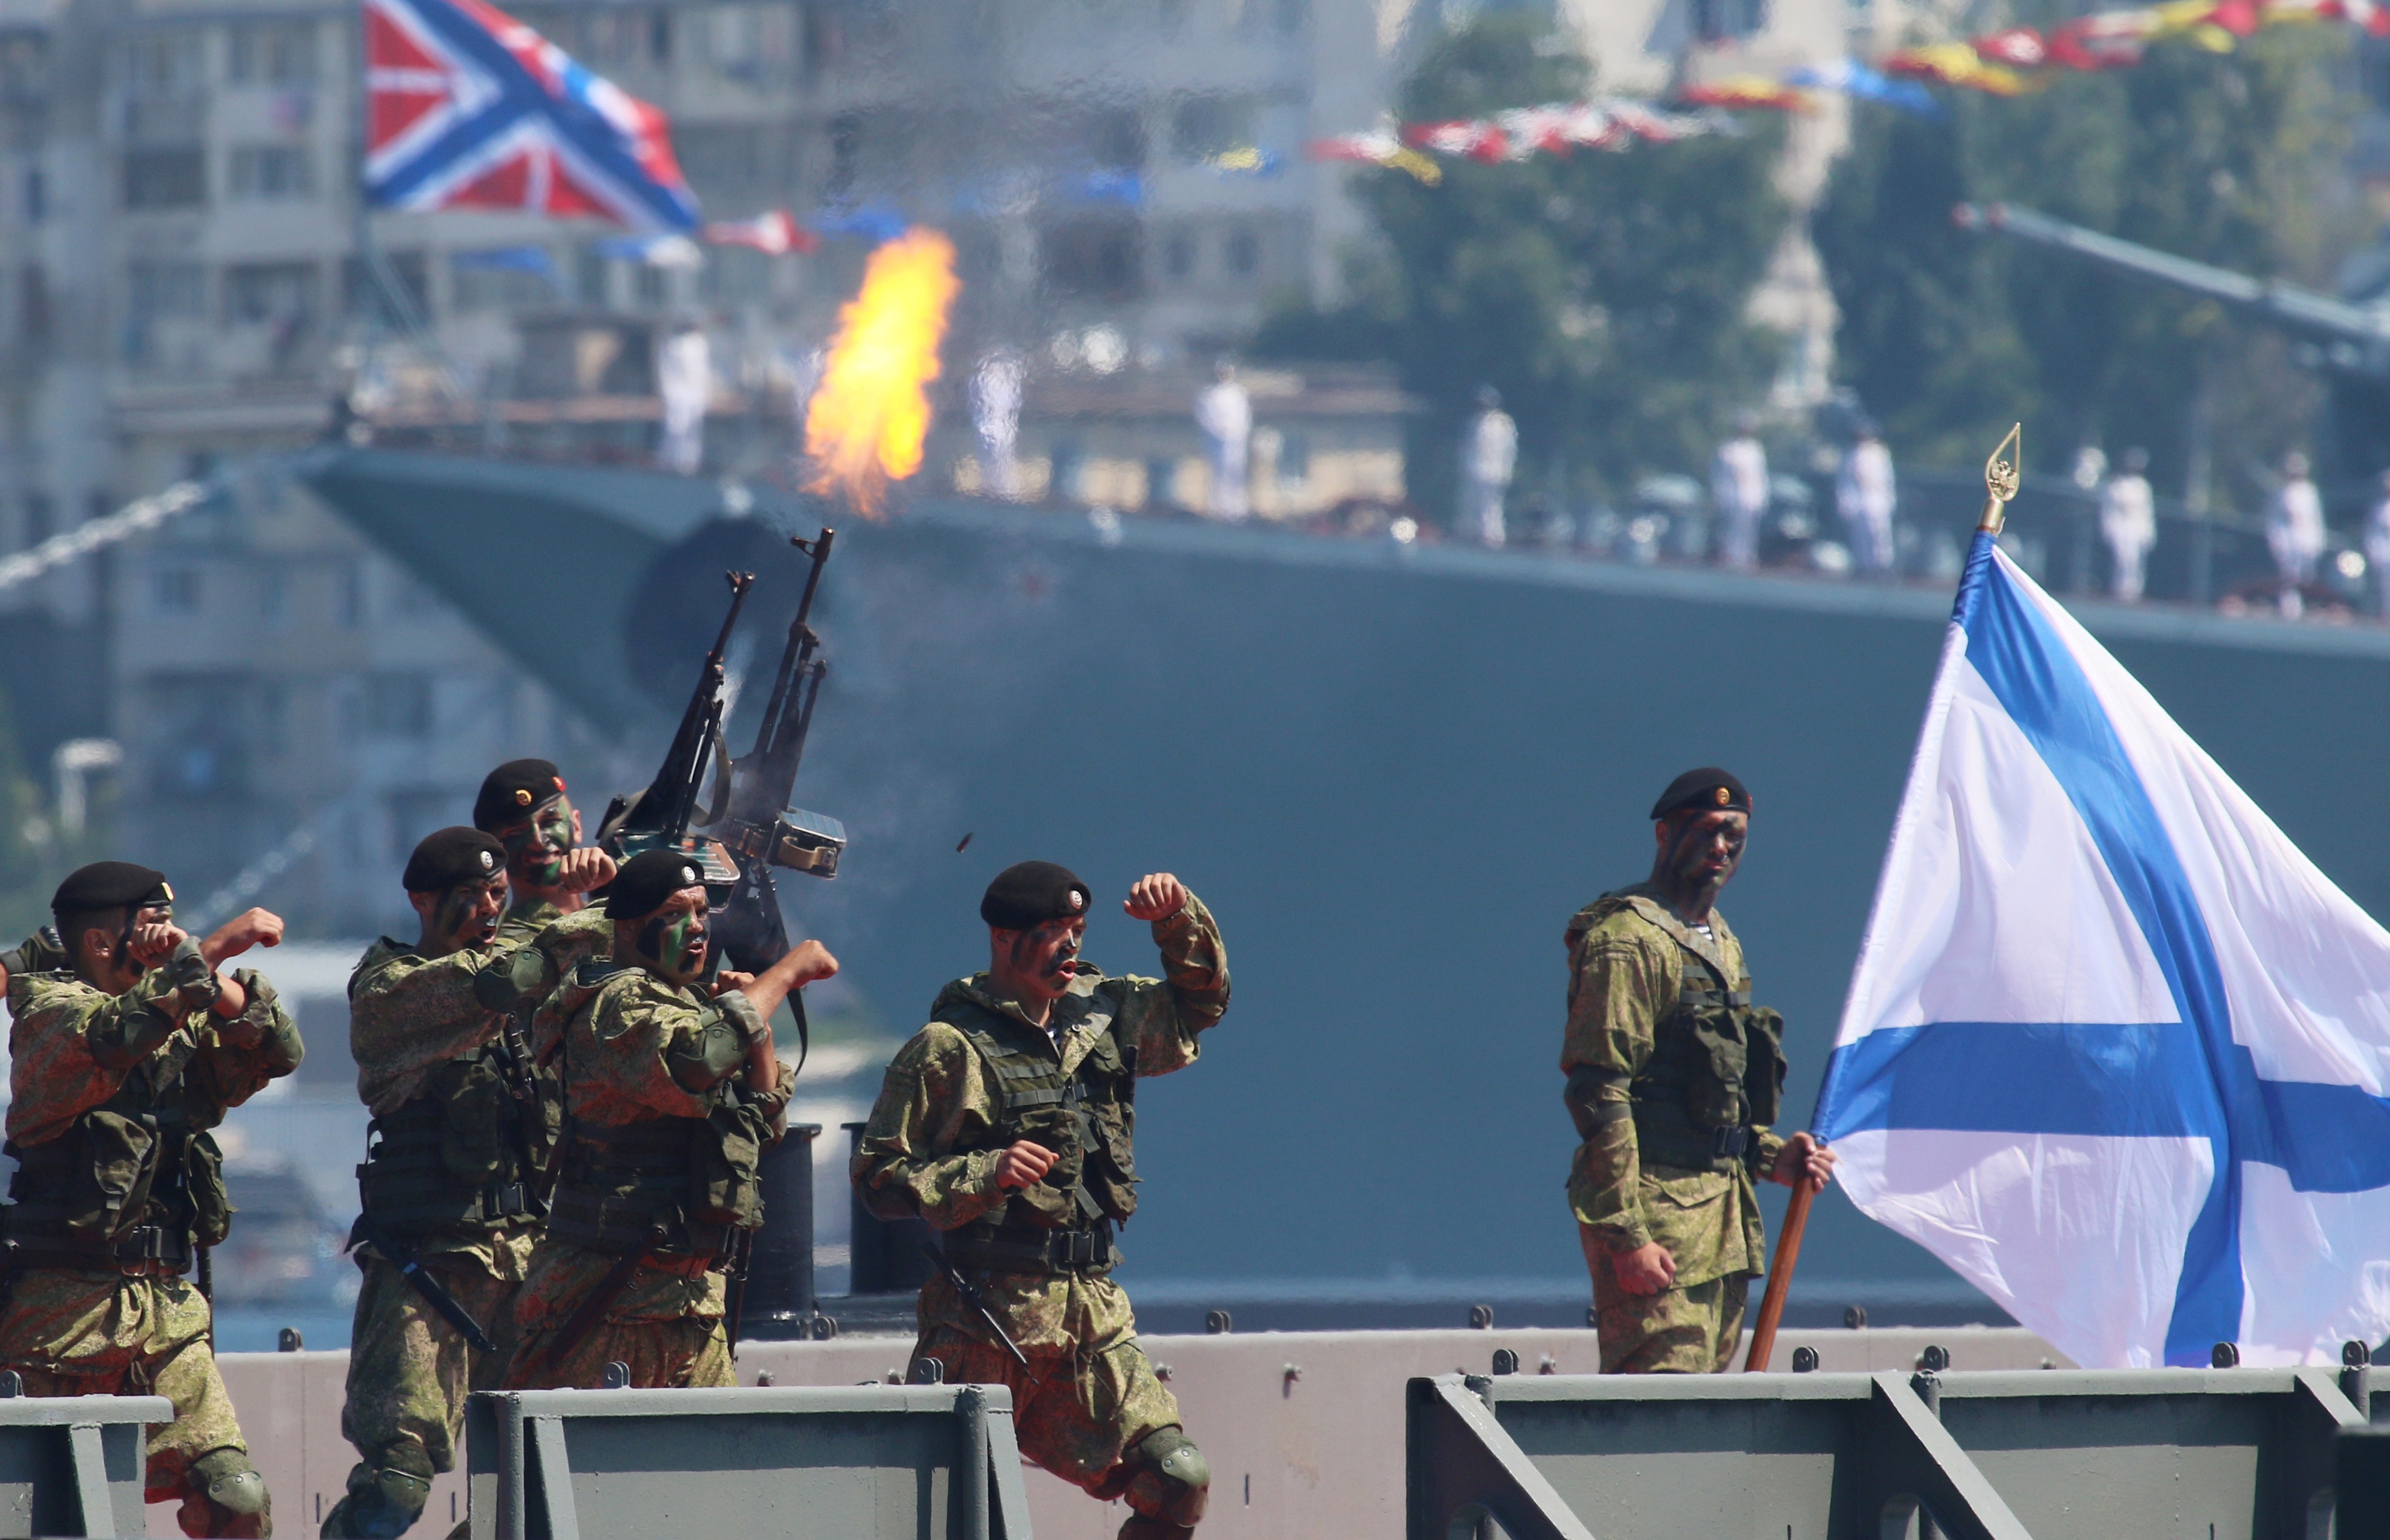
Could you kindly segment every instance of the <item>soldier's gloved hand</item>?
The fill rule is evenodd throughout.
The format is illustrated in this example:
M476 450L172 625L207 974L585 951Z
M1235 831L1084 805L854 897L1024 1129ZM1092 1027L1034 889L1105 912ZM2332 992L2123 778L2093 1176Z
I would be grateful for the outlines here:
M1773 1182L1789 1187L1805 1184L1813 1194L1819 1192L1830 1183L1837 1156L1807 1132L1799 1132L1789 1137L1779 1154L1770 1174Z
M611 882L617 871L617 864L611 856L597 847L580 847L566 853L559 863L557 879L552 891L567 893L584 893Z
M1021 1140L1000 1153L996 1171L998 1188L1026 1187L1041 1180L1058 1159L1056 1152L1029 1140Z
M1630 1295L1642 1296L1656 1294L1673 1286L1677 1268L1672 1254L1657 1242L1648 1242L1633 1251L1613 1253L1613 1265L1622 1290Z
M1148 922L1159 922L1170 918L1186 906L1189 894L1186 887L1172 874L1157 873L1144 876L1133 887L1123 906L1130 918Z

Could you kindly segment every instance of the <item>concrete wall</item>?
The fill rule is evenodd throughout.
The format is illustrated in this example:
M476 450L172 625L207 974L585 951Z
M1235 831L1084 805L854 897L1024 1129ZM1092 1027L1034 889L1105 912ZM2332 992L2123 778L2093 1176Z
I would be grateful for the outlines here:
M1413 1376L1488 1370L1497 1349L1517 1352L1524 1372L1593 1373L1598 1364L1590 1330L1339 1332L1143 1338L1143 1345L1179 1398L1189 1434L1203 1449L1215 1475L1205 1540L1399 1540L1403 1531L1404 1385ZM277 1526L284 1534L311 1535L340 1495L354 1453L338 1434L346 1353L225 1354L221 1367L256 1460L275 1496ZM1799 1345L1816 1346L1827 1371L1909 1367L1929 1341L1950 1350L1955 1369L2024 1368L2067 1364L2029 1332L1983 1328L1784 1332L1771 1364L1782 1368ZM880 1335L817 1343L746 1343L739 1357L740 1383L839 1385L903 1376L911 1339ZM1110 1540L1128 1510L1099 1502L1034 1468L1026 1472L1037 1540ZM438 1536L466 1512L460 1475L440 1478L415 1536ZM150 1535L176 1534L171 1504L148 1508Z

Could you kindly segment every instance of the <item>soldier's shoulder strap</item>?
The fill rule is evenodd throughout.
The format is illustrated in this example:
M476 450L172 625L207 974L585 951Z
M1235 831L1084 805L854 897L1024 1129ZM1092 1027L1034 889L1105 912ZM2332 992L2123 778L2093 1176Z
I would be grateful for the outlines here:
M1703 936L1683 922L1663 904L1650 894L1631 889L1606 895L1594 907L1609 906L1601 918L1629 908L1637 917L1666 935L1715 976L1718 989L1732 989L1736 971L1728 966L1723 955L1713 940Z

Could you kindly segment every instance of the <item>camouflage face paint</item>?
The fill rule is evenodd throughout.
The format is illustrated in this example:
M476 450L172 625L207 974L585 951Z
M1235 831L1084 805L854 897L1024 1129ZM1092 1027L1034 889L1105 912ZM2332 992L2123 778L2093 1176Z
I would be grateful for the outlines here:
M1731 877L1739 866L1748 830L1742 815L1731 813L1705 813L1685 815L1677 820L1667 851L1666 866L1675 882L1687 892L1713 897Z
M432 933L451 948L463 949L484 944L495 935L496 915L503 907L504 884L495 878L487 882L468 882L457 885L443 894L433 916Z
M637 936L641 956L658 972L675 983L685 983L698 977L705 967L707 943L705 910L700 909L659 914L643 922Z
M498 837L506 853L509 875L518 882L528 887L552 887L559 879L564 855L573 848L572 810L568 798L559 796L533 810L528 817L499 831Z

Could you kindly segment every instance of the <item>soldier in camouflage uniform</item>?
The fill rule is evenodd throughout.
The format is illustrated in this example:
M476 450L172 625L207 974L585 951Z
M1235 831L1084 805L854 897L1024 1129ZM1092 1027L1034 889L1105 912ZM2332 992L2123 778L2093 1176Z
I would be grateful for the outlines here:
M426 837L410 856L402 880L420 924L414 944L382 937L366 951L350 980L351 1036L361 1097L371 1113L369 1158L358 1170L363 1212L350 1239L364 1277L355 1312L341 1431L361 1456L321 1533L329 1537L383 1540L404 1534L418 1518L434 1475L453 1469L469 1389L493 1389L511 1355L513 1307L544 1210L536 1195L558 1104L534 1080L518 1021L482 1003L483 975L506 970L513 949L497 935L508 880L500 841L478 829L453 827ZM495 1353L479 1354L430 1294L442 1291L497 1344Z
M1834 1158L1805 1132L1785 1140L1773 1133L1784 1072L1780 1015L1753 1006L1741 946L1713 902L1740 865L1751 805L1741 783L1724 770L1702 768L1677 777L1654 806L1656 856L1648 882L1601 896L1573 918L1566 933L1572 972L1562 1062L1566 1102L1581 1136L1568 1187L1593 1286L1602 1373L1715 1372L1728 1369L1740 1338L1749 1277L1765 1271L1765 1241L1754 1178L1824 1187Z
M84 866L60 884L51 905L68 968L14 972L9 981L11 1091L6 1150L19 1161L6 1211L6 1303L0 1311L0 1367L17 1370L32 1395L156 1393L171 1400L176 1418L149 1436L145 1486L151 1503L180 1499L179 1526L188 1535L270 1535L271 1498L253 1466L212 1357L211 1305L186 1278L197 1248L222 1243L231 1216L212 1130L229 1110L300 1063L301 1037L263 977L245 968L223 979L214 965L255 943L278 941L281 922L256 910L200 943L172 923L173 894L159 872L124 862Z
M650 850L623 864L608 894L611 960L584 960L540 1011L538 1036L563 1044L557 1059L565 1091L567 1141L547 1226L537 1244L518 1307L519 1347L506 1380L509 1388L598 1387L610 1362L624 1363L634 1387L726 1386L733 1383L725 1322L726 1265L737 1232L761 1224L757 1167L763 1149L781 1136L794 1073L775 1056L769 1019L792 990L834 973L838 964L816 942L803 942L759 976L725 971L708 985L708 900L698 866L681 851Z
M1199 1055L1198 1037L1223 1016L1230 992L1223 942L1209 911L1172 875L1148 875L1132 887L1124 910L1150 926L1167 980L1108 977L1077 958L1091 897L1088 888L1060 866L1033 861L1008 869L990 886L980 911L991 932L991 970L946 985L928 1023L893 1059L851 1170L863 1203L884 1219L919 1215L944 1233L944 1251L968 1287L936 1276L921 1290L916 1359L937 1358L948 1381L1004 1384L1012 1392L1020 1447L1034 1462L1102 1499L1124 1498L1134 1512L1119 1532L1124 1540L1164 1540L1191 1534L1206 1506L1209 1466L1181 1428L1179 1408L1137 1345L1130 1301L1108 1275L1118 1261L1112 1229L1134 1211L1133 1102L1137 1078L1181 1070ZM979 1313L983 1304L1030 1360L1023 1370Z
M608 956L613 930L602 904L591 904L585 895L613 880L617 862L602 849L581 844L584 823L555 764L543 759L522 759L498 765L484 780L474 805L474 825L497 839L505 849L510 904L498 927L498 943L510 951L509 969L483 979L481 998L530 1022L537 1009L581 961ZM544 1068L551 1063L559 1043L553 1037L533 1042L534 1051Z

